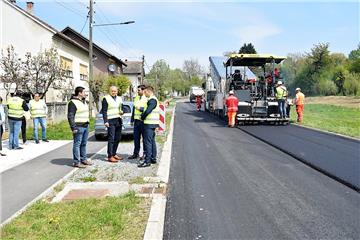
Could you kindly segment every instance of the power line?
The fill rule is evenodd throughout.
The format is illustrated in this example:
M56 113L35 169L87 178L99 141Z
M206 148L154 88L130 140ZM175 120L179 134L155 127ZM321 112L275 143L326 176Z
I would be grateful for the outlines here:
M138 54L131 50L133 49L133 48L129 42L122 36L121 37L121 38L127 46L128 49L126 51L131 54L129 55L137 59L141 58L140 57L136 57ZM98 4L99 16L102 20L103 18L99 15L102 15L104 17L105 21L106 22L110 23L111 22L99 5ZM113 26L112 25L112 29L115 30L111 33L115 33L115 32L119 34L119 29ZM115 39L119 37L120 36L111 35L115 37ZM135 56L132 56L130 55L134 55ZM123 47L124 49L124 46Z
M85 22L80 32L80 35L82 33L86 25L89 18L89 14L86 18Z
M56 3L69 11L70 11L75 14L81 17L82 19L84 16L75 10L67 6L61 2L55 0L55 4Z

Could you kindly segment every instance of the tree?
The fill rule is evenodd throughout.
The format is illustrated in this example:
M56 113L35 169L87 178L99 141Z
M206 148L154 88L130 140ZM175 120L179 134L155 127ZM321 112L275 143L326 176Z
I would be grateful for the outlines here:
M100 98L101 94L108 91L108 87L104 92L104 87L103 87L108 77L107 75L103 74L97 74L93 77L92 81L89 81L89 89L91 93L96 106L97 110L100 111L100 105L99 107Z
M111 86L116 86L118 89L118 95L120 96L124 94L128 89L131 83L129 79L125 76L124 75L121 75L117 76L111 76L107 77L103 85L102 89L104 93L108 93Z
M255 49L254 45L251 43L247 43L249 44L244 43L244 44L240 49L238 53L241 54L255 54L258 52Z
M147 75L146 82L154 87L156 95L161 99L165 96L165 91L170 89L165 88L169 85L167 82L170 78L170 68L166 61L162 59L161 60L157 60L153 65L150 71Z
M349 65L348 67L349 71L356 73L360 73L360 44L359 44L357 49L351 51L349 55Z
M46 48L43 52L39 52L36 56L32 56L30 52L25 55L25 61L23 62L24 78L25 81L20 86L26 88L31 94L40 93L40 97L43 97L51 86L55 88L61 88L65 87L66 83L64 82L65 76L65 72L61 65L60 59L56 49L51 47L48 51Z
M189 60L185 60L183 64L183 71L187 74L188 78L188 79L192 79L193 77L202 75L204 71L203 70L202 66L199 63L197 59L191 59Z
M6 95L7 97L12 87L16 87L15 88L16 91L18 87L19 86L23 79L22 64L21 57L20 59L16 53L15 54L14 47L10 46L6 48L6 53L2 50L1 52L2 56L0 60L0 67L2 70L0 74L0 78L2 83L4 84L4 88L6 91Z

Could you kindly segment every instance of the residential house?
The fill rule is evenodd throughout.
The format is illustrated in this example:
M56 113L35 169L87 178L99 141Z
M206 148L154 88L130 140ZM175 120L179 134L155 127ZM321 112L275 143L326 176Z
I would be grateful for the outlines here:
M131 82L131 85L129 91L130 98L136 95L137 87L139 85L143 83L144 77L144 65L143 61L131 61L125 60L125 62L127 65L123 70L123 74L128 77L128 78Z
M2 51L12 44L18 56L23 58L27 52L34 54L52 47L56 48L60 57L62 65L66 71L67 78L63 83L61 88L50 88L46 96L46 102L62 102L67 100L69 96L69 91L73 91L73 87L82 86L88 89L87 77L88 75L88 66L89 58L88 49L84 47L64 34L60 32L32 14L34 6L33 2L27 2L27 9L25 10L18 6L15 1L0 0L2 38L1 45ZM0 82L0 95L4 98L6 94L2 84Z
M123 61L94 43L93 44L94 66L93 73L95 77L100 74L111 75L119 75L123 73L123 68L127 64ZM62 30L62 33L70 38L82 46L87 49L89 48L89 40L85 37L70 27L66 27L66 28Z

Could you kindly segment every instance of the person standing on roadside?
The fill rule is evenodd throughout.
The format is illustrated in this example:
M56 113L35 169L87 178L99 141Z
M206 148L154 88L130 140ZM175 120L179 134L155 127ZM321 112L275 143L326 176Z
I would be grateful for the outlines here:
M154 89L150 86L146 86L144 94L148 98L147 105L144 112L141 114L141 118L144 122L144 148L146 153L144 161L140 162L138 166L140 168L144 167L148 167L152 164L156 164L157 151L155 137L155 131L159 126L159 120L160 116L159 107L159 102L154 93Z
M35 99L30 100L29 105L31 116L33 120L34 130L34 137L36 144L39 144L38 129L38 125L40 124L41 125L42 133L42 141L45 142L49 142L46 137L46 117L48 110L47 106L44 100L40 99L40 97L39 93L35 93L34 98Z
M296 105L297 118L297 122L301 123L303 119L303 113L304 107L305 95L302 93L300 88L296 88L296 95L294 101L295 107Z
M2 104L3 99L0 96L0 156L6 156L6 154L2 153L2 136L5 131L5 115L4 106Z
M127 158L130 159L137 159L139 156L140 148L141 144L140 143L141 137L142 137L144 141L144 133L143 126L144 128L144 123L141 119L141 114L144 110L147 104L147 99L145 95L144 94L145 86L143 85L139 85L137 89L137 92L139 94L135 97L134 101L134 105L132 113L131 122L134 126L134 148L133 155ZM145 152L143 148L143 154L145 157Z
M21 128L22 124L22 120L26 111L30 110L29 109L26 103L19 95L17 92L14 96L9 98L7 102L8 112L8 119L10 132L9 135L9 148L10 150L14 149L18 150L23 149L23 148L19 146L19 135Z
M73 134L73 167L82 168L86 167L86 165L92 165L87 158L86 150L89 131L89 107L85 99L86 95L84 90L86 89L80 86L75 88L75 93L72 97L68 104L68 112L67 116L70 127Z
M278 81L275 90L275 97L278 103L279 112L280 116L280 118L285 118L287 117L286 108L286 101L288 94L288 92L286 88L283 84L282 81Z
M226 101L228 120L228 127L234 127L235 125L235 120L238 109L238 100L236 96L234 96L234 91L232 90L229 91L229 95L226 99Z
M114 163L123 160L123 157L117 155L117 150L119 143L121 139L122 121L121 115L123 114L122 109L122 100L120 96L118 96L118 88L115 86L111 86L109 89L109 94L104 97L102 101L102 112L103 116L104 124L107 129L108 135L108 142L107 151L108 161Z

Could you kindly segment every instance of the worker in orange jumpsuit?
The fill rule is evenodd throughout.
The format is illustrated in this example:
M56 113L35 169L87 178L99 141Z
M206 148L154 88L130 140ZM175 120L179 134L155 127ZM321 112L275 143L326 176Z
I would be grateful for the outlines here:
M235 119L238 109L238 100L236 96L234 96L234 92L232 89L230 92L229 90L229 95L226 99L227 112L228 118L228 127L234 127L235 125Z
M300 88L296 88L296 95L294 101L295 106L296 104L296 111L298 116L297 121L297 122L301 123L303 119L303 115L304 105L305 95L302 93Z
M200 95L198 96L196 96L196 103L197 111L200 111L201 107L202 100L202 96Z

